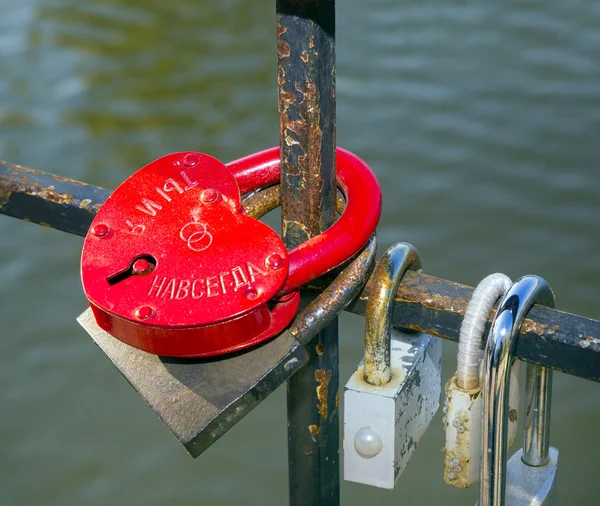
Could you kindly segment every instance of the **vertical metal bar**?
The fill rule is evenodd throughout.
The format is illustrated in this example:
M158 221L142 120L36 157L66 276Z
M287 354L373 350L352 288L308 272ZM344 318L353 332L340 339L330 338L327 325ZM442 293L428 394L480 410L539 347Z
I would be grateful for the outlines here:
M335 166L335 0L277 0L277 31L281 164L282 227L284 240L289 249L324 231L334 222L336 185ZM339 436L338 391L339 382L338 329L336 320L316 336L307 347L310 357L309 363L288 381L288 444L290 505L334 506L339 504Z
M549 450L550 421L552 378L552 370L536 364L527 364L526 373L526 410L524 444L522 459L525 464L537 467L546 465L550 461Z

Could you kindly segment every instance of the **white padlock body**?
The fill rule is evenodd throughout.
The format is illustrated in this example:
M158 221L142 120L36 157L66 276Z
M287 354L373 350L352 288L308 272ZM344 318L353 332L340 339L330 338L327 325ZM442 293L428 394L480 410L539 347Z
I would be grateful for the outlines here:
M444 482L459 488L468 488L479 481L480 463L481 435L482 409L482 396L480 386L471 390L464 390L458 387L455 374L448 382L446 386L446 398L444 408L444 425L446 436L446 441L444 463Z
M438 408L441 391L441 340L428 334L410 333L392 330L391 359L392 379L387 385L376 387L363 381L364 368L363 361L344 387L344 476L345 480L383 488L392 489L407 464ZM381 449L376 455L367 457L360 455L355 446L355 439L362 428L361 434L370 434L381 438Z

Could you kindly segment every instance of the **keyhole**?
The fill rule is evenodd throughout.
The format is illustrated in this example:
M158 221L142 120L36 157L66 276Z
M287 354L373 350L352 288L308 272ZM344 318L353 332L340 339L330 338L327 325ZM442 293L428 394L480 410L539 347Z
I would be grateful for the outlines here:
M123 281L132 276L142 276L151 273L156 267L157 263L155 258L150 255L141 255L134 258L127 269L118 272L108 277L107 280L108 284L112 286Z

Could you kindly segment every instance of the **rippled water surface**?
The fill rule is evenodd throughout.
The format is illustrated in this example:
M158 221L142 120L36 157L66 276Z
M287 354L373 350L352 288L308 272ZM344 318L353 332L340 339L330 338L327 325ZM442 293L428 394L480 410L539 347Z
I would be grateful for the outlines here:
M597 318L600 293L600 179L598 171L600 120L600 3L589 0L494 2L348 0L338 3L338 142L367 160L378 175L384 191L384 212L379 234L383 247L402 239L419 247L426 272L472 285L491 272L502 271L514 278L530 272L544 276L556 291L558 308ZM228 160L278 143L274 2L174 0L0 0L0 158L111 188L149 161L170 151L194 149ZM4 217L0 221L0 406L0 502L1 506L161 505L286 505L287 482L285 392L280 389L196 461L190 458L74 321L86 305L78 275L81 239ZM552 443L560 449L559 504L598 505L597 455L600 448L600 385L556 373L553 399ZM442 484L442 433L439 415L393 493L343 483L342 504L474 504L476 491L458 491ZM342 383L349 377L361 354L362 319L346 315L342 321ZM447 343L445 357L445 376L455 368L455 346Z

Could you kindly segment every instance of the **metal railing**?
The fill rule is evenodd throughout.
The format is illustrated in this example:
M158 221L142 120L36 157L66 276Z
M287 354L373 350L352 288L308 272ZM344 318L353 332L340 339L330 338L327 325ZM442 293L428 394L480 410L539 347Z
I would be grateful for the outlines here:
M281 166L281 192L283 237L288 247L293 247L331 225L335 215L335 0L277 0L277 25ZM288 397L290 484L290 504L339 505L339 432L337 394L339 385L338 366L337 321L317 335L315 344L326 344L327 354L312 353L309 364L290 379ZM0 213L84 237L96 213L111 192L106 189L0 161ZM520 359L594 381L600 381L600 321L535 305L522 326L515 354ZM474 288L423 273L407 272L395 296L393 323L397 326L425 332L447 340L458 341L460 324ZM369 284L348 308L350 312L365 315L369 290ZM328 386L324 399L317 399L315 380L318 371L326 371ZM304 290L317 294L325 288L326 281L318 279ZM318 438L305 429L311 424L320 428ZM318 406L324 402L327 417Z
M0 161L0 213L81 236L85 235L98 209L110 194L109 190L47 173L18 166ZM519 359L550 367L555 370L594 381L600 382L600 321L550 308L534 306L523 325L516 349L516 355ZM472 287L423 273L407 272L397 292L393 320L396 326L427 332L444 339L458 342L460 322L473 291ZM360 315L365 315L369 289L369 284L347 310ZM306 287L306 291L319 292L326 286L324 281L318 280Z

